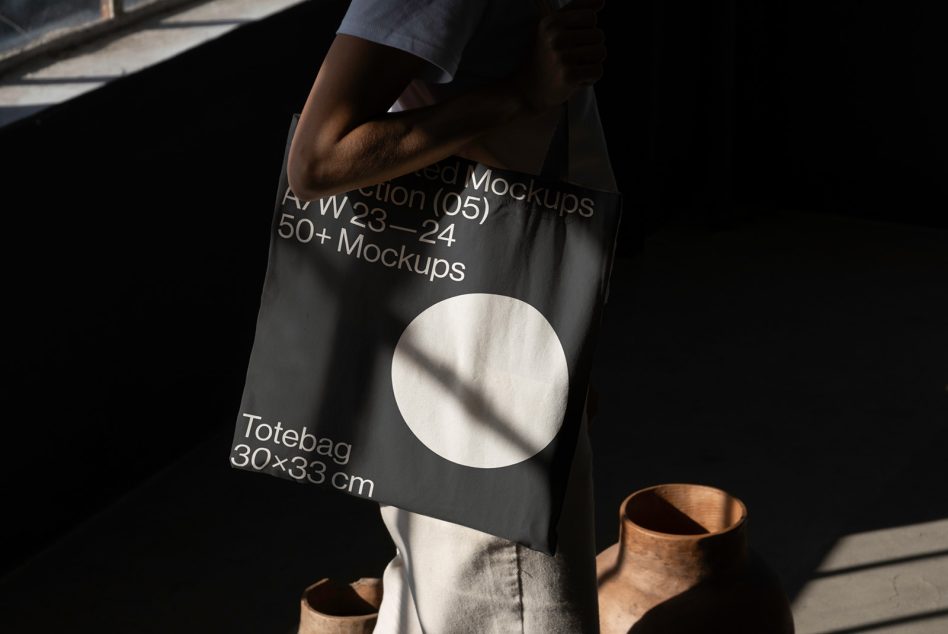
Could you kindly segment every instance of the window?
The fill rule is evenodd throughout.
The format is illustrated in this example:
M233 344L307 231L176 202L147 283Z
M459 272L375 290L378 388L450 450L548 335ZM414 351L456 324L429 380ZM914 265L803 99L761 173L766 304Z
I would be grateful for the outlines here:
M57 32L100 19L101 13L100 0L63 0L48 2L37 2L29 0L3 0L0 4L0 50L5 51L25 47L29 42L49 37Z
M25 59L71 46L170 6L186 4L195 0L47 0L40 2L33 0L0 0L0 73Z

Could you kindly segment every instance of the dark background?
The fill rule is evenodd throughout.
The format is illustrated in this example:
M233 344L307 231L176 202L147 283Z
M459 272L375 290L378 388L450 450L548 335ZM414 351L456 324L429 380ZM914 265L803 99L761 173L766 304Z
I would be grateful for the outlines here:
M0 526L0 562L7 571L233 420L239 401L265 268L274 193L290 115L300 110L347 3L313 1L241 28L179 56L1 129L8 379L3 383L6 416L0 472L6 519ZM798 2L610 2L601 15L610 54L597 93L614 167L627 204L617 254L634 259L647 235L682 218L717 231L751 215L779 211L825 212L943 229L948 206L945 6L938 3Z

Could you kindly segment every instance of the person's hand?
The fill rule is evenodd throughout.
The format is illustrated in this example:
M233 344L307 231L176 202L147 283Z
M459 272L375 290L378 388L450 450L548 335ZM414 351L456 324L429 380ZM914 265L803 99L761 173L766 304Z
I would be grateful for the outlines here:
M603 62L606 56L603 31L597 27L597 13L603 6L605 0L574 0L568 4L545 15L538 23L534 41L523 64L512 77L514 88L519 91L528 108L538 113L559 105L568 99L580 87L590 85L599 79L603 72Z

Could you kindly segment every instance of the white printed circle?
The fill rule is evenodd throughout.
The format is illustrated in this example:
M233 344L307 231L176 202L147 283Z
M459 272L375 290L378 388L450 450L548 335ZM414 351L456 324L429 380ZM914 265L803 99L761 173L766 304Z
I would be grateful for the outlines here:
M566 409L569 384L567 358L557 334L544 315L528 303L513 297L489 293L468 293L449 298L432 305L415 317L400 336L392 358L392 384L397 405L408 427L424 445L447 460L470 467L493 468L508 466L529 458L548 445L561 428Z

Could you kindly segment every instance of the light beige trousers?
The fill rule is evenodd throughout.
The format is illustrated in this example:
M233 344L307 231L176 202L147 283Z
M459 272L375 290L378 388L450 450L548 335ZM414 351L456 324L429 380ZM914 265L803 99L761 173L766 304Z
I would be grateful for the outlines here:
M380 505L382 517L397 550L383 572L383 597L375 634L599 634L598 601L595 566L594 508L591 453L585 410L559 525L559 543L554 557L517 543L470 528L384 504Z

